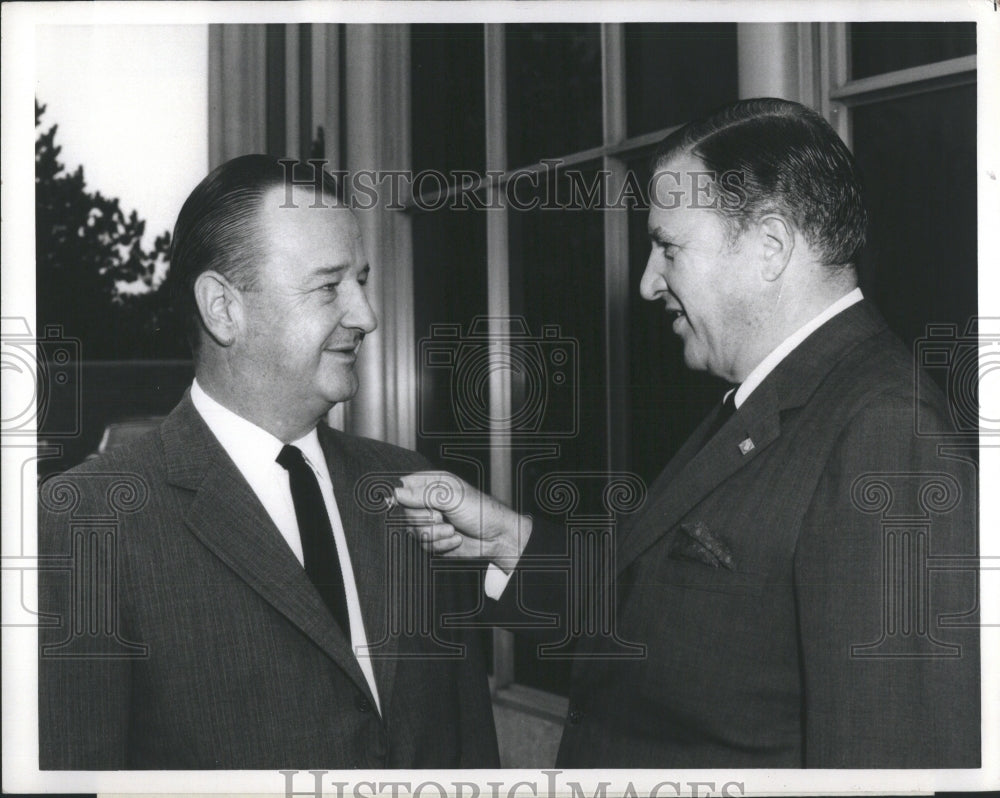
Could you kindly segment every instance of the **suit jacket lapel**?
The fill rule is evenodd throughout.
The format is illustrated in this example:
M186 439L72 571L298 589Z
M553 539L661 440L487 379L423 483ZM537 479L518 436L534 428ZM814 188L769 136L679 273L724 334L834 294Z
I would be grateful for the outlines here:
M369 696L370 690L351 649L350 643L336 624L296 558L252 490L199 415L187 394L161 427L170 483L197 492L184 519L192 532L238 576L325 652Z
M692 436L695 452L689 452L687 442L665 471L666 480L657 480L651 493L652 499L630 527L622 541L617 562L618 572L624 570L641 553L669 530L700 501L726 480L750 462L780 435L780 423L772 391L762 385L735 415L727 421L714 437L702 445L705 424ZM753 441L753 448L746 452L740 446L745 440Z
M869 302L862 301L843 311L814 332L775 368L711 440L703 444L704 434L711 422L708 418L686 442L653 484L646 507L623 532L617 559L617 569L619 573L672 528L694 507L721 484L751 462L781 434L781 411L804 405L838 360L859 343L885 328L885 323ZM749 450L744 442L753 441Z
M390 559L388 533L384 514L367 511L359 503L355 490L360 480L376 468L359 461L356 455L338 442L322 425L319 430L349 550L360 602L371 659L384 711L388 705L395 673L398 636L391 633L389 598L393 584L400 586L404 581L390 571L389 563L400 558L397 551ZM359 656L366 656L366 652L359 652Z

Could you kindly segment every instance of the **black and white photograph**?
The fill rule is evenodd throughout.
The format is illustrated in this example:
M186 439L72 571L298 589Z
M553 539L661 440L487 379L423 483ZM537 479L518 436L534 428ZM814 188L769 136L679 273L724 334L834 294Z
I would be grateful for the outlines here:
M3 783L4 794L230 793L280 796L518 798L922 793L1000 790L1000 381L1000 147L1000 11L993 2L467 2L96 2L3 3L2 133Z

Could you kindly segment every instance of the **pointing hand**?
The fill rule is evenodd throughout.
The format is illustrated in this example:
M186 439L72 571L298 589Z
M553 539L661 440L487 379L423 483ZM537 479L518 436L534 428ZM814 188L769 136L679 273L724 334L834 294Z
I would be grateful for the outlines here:
M488 559L506 572L512 570L525 546L531 529L531 518L520 514L450 473L426 471L402 477L402 487L395 488L395 497L412 523L411 531L418 536L424 549L429 552L452 557Z

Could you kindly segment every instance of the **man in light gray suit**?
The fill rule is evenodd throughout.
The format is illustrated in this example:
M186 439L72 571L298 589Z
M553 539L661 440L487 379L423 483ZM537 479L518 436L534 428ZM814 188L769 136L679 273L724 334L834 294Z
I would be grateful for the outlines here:
M426 466L419 455L380 442L344 435L323 423L329 408L355 395L357 348L377 323L364 291L369 270L357 221L349 209L335 206L334 182L324 173L317 189L288 185L282 162L254 154L227 162L208 175L186 201L175 228L170 277L190 329L197 378L178 406L155 433L46 482L41 492L39 553L72 567L42 571L40 583L40 766L44 769L468 768L497 766L498 759L483 651L475 634L445 632L440 618L477 597L456 579L431 585L427 556L405 536L392 536L366 485ZM410 609L422 620L407 625Z

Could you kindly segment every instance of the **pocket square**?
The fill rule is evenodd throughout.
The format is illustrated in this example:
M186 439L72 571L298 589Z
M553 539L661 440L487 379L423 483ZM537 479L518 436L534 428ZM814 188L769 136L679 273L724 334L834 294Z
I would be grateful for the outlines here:
M703 521L679 524L676 533L667 556L677 559L687 559L697 561L714 568L723 567L729 570L735 570L735 560L729 547L718 533L713 533Z

